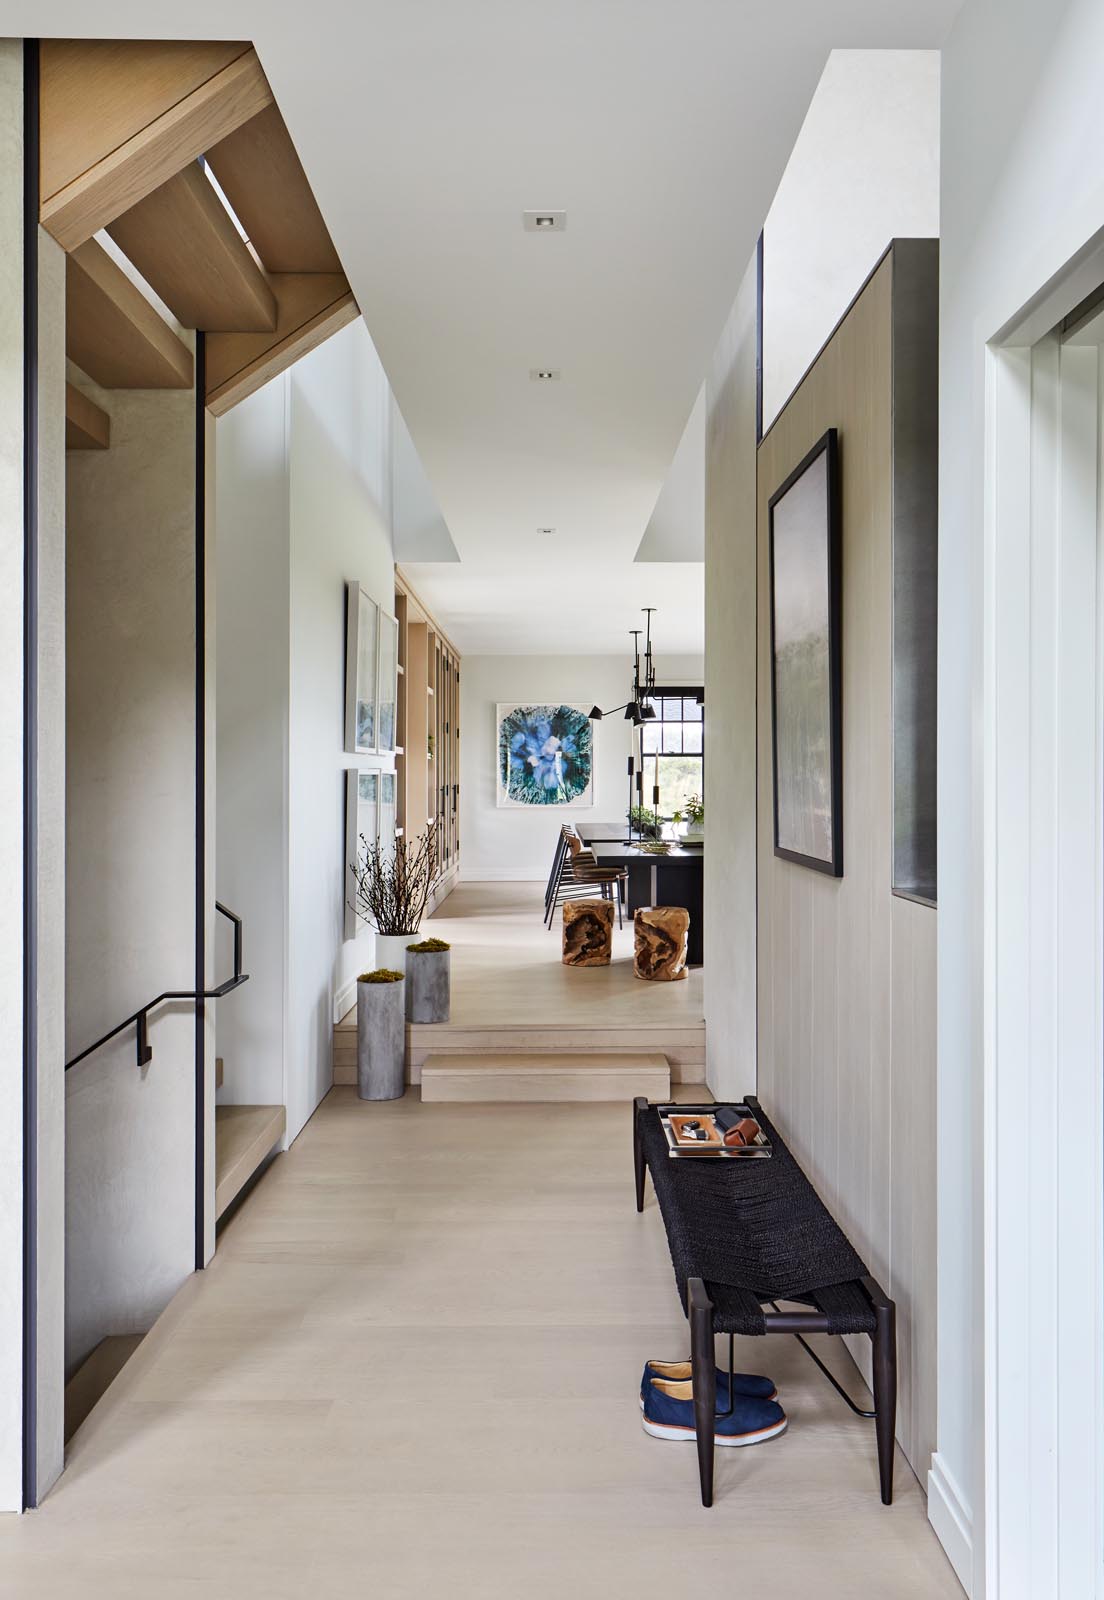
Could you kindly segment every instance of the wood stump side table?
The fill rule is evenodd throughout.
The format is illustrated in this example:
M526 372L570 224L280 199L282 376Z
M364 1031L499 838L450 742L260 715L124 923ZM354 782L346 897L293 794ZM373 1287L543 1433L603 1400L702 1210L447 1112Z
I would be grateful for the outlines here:
M634 975L639 978L657 981L675 981L687 978L689 914L683 907L640 907L634 914Z
M562 963L569 966L593 966L610 965L612 956L614 905L613 900L589 899L576 901L566 901L563 906L563 934Z

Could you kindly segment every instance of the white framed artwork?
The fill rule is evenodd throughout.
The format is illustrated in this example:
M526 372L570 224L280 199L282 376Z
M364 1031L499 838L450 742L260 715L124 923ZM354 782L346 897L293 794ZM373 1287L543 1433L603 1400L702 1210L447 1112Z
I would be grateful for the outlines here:
M561 703L499 703L496 707L496 799L500 808L531 809L554 807L565 809L586 809L595 806L595 763L596 729L584 706Z

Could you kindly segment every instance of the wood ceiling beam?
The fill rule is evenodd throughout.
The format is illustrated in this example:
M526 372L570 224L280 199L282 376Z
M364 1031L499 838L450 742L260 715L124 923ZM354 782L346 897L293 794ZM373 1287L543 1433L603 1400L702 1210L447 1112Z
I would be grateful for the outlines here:
M272 103L272 94L254 50L236 45L192 47L217 52L214 56L165 56L165 45L61 41L62 56L51 64L50 50L46 50L41 115L43 194L39 220L61 246L70 252L157 189L197 157ZM102 117L97 112L101 80L105 80L107 108ZM131 90L132 115L126 116L128 84ZM146 72L155 77L153 88L142 76ZM82 143L81 128L87 123L89 132ZM225 62L215 70L207 70L219 59ZM226 62L227 51L239 51Z
M110 444L110 418L108 414L73 384L66 381L66 450L84 449L107 450Z
M215 416L221 415L359 315L357 304L343 274L272 274L269 279L278 303L278 324L273 334L219 333L209 335L206 342L206 405Z
M128 276L95 240L88 240L68 255L66 282L66 351L72 361L104 388L142 389L189 388L193 382L193 355Z
M271 288L198 162L191 163L108 226L110 236L183 326L207 330L274 331L277 323L277 303Z
M267 271L340 273L341 264L290 136L277 106L272 104L206 152L206 159Z

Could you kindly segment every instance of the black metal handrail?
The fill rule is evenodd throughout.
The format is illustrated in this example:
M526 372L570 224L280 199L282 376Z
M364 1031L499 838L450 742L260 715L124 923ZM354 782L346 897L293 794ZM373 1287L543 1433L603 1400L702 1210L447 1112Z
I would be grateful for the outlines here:
M173 1000L218 999L248 981L250 975L242 971L243 947L243 926L241 917L216 901L216 911L226 917L233 925L233 976L215 988L207 990L164 991L66 1063L65 1070L69 1070L133 1024L136 1028L137 1065L146 1066L153 1057L148 1035L148 1013L162 1003Z

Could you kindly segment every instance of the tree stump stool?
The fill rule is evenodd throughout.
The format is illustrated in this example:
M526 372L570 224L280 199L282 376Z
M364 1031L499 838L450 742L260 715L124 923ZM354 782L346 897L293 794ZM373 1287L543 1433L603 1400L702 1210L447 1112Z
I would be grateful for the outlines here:
M613 900L589 899L577 901L566 901L563 906L563 964L571 966L590 966L609 965L611 961L614 911Z
M647 980L675 981L687 978L689 914L683 907L640 907L634 914L634 975Z

